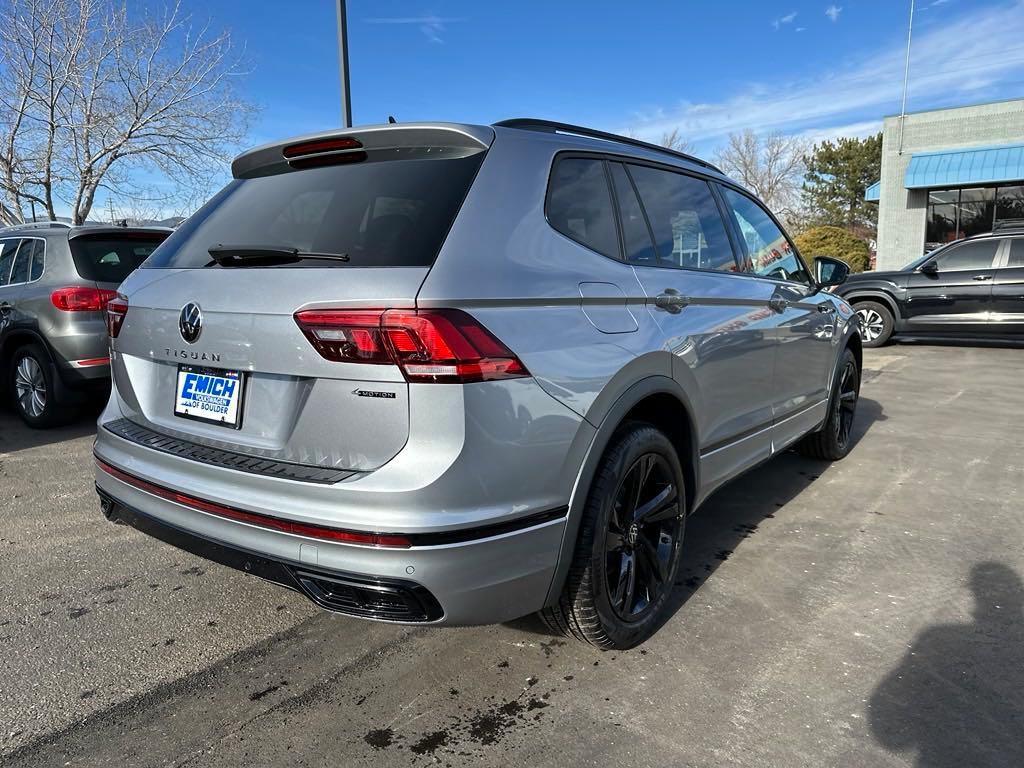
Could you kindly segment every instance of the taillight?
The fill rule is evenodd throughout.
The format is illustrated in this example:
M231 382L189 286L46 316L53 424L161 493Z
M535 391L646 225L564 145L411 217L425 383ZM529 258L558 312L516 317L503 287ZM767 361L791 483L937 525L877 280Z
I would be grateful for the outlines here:
M68 312L89 311L102 311L110 300L117 296L116 291L83 286L75 286L57 289L51 293L51 302L57 309Z
M128 302L125 296L116 295L116 297L108 301L106 305L106 322L108 334L111 338L117 338L128 310Z
M514 353L471 316L464 312L451 309L393 310L308 310L295 313L296 322L314 347L325 358L333 361L398 365L409 382L465 383L530 376L528 371Z

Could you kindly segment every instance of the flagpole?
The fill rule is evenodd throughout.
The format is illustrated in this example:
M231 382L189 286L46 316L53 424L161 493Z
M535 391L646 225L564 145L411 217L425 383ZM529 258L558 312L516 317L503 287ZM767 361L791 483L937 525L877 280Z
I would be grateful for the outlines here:
M903 149L904 129L909 78L909 73L911 52L912 30L915 0L910 0L910 16L908 26L907 46L906 53L902 100L900 119L900 125L898 147L898 154L902 154Z

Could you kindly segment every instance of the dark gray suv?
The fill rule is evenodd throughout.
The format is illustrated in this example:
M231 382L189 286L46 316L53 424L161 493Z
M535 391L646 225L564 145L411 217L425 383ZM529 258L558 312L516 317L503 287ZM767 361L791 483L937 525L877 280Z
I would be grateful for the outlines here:
M23 420L32 427L45 428L64 421L94 392L102 395L109 387L109 353L104 311L119 285L171 232L163 229L92 226L72 227L54 221L0 228L0 380L3 394L8 397Z

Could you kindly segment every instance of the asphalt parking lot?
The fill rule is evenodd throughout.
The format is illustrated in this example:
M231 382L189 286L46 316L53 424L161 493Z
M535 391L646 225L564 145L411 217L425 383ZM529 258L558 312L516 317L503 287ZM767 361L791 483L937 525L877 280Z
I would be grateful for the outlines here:
M218 567L102 520L91 484L91 421L49 433L27 431L7 410L0 413L0 763L11 766L548 765L941 766L1024 765L1024 350L901 344L867 353L855 448L846 461L830 466L786 453L718 493L690 523L673 619L640 650L604 653L545 634L533 621L471 629L423 630L359 622L315 611L300 596Z

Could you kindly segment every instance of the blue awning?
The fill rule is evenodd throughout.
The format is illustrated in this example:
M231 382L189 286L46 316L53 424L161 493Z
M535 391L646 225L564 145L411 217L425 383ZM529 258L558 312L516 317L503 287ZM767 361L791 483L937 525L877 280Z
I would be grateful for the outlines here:
M877 181L868 187L865 192L864 200L876 202L880 201L880 186L881 182Z
M980 147L950 151L913 153L905 176L905 188L928 188L957 187L1024 180L1024 144Z

